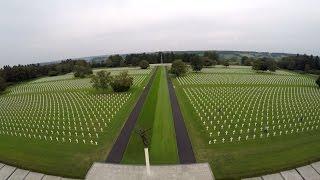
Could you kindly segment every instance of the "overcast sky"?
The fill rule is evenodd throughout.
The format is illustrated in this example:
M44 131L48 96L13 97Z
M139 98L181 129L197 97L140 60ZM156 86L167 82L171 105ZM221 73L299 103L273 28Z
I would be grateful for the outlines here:
M11 64L24 64L78 57L116 53L144 52L166 50L203 50L207 49L226 50L244 50L278 52L301 53L320 55L320 0L315 0L0 0L0 65Z

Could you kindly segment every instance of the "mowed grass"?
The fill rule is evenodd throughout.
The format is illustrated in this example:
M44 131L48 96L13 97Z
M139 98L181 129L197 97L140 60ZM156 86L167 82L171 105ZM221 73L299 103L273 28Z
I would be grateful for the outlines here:
M156 102L155 116L153 128L153 131L150 149L150 154L151 162L157 164L163 164L178 163L178 157L175 132L173 122L172 110L169 97L168 85L167 80L165 68L161 66L161 72L159 86L157 104Z
M0 162L17 167L47 174L67 177L80 178L84 178L88 170L93 162L105 160L125 121L133 108L136 101L150 77L150 74L145 74L144 80L140 81L141 75L138 76L140 80L126 93L114 93L110 92L103 94L97 93L91 89L87 84L85 87L79 86L67 86L68 83L60 83L61 87L52 87L48 79L18 85L17 87L12 87L7 94L0 96ZM51 80L55 85L60 81L77 81L77 79L64 80L65 78ZM41 91L36 88L40 87ZM31 83L32 87L28 84ZM28 87L27 91L24 90Z
M218 69L216 73L212 67L212 74L206 74L206 79L197 78L197 74L202 77L204 73L192 73L191 77L186 76L189 81L184 81L183 86L175 78L174 82L179 101L196 157L197 162L209 162L217 179L237 179L262 175L294 168L320 160L319 144L320 134L318 127L320 118L318 111L320 89L313 85L311 77L303 75L286 73L266 74L265 76L272 78L274 82L270 81L265 77L260 79L252 72L253 77L245 78L249 76L249 71L242 76L243 68L239 74L233 68L228 74L228 69ZM235 72L242 83L233 84L234 80L229 76ZM259 73L259 77L265 75ZM279 80L285 82L280 84ZM241 140L237 139L241 135Z
M141 111L135 129L136 131L140 129L150 129L147 133L148 138L150 142L149 149L150 147L150 162L153 164L171 164L178 163L179 159L178 158L177 148L173 123L171 107L169 98L165 67L159 67L159 69L157 70L155 79L152 85L147 98ZM130 138L130 140L123 158L122 163L129 164L145 164L144 155L144 146L141 137L137 133L133 133Z

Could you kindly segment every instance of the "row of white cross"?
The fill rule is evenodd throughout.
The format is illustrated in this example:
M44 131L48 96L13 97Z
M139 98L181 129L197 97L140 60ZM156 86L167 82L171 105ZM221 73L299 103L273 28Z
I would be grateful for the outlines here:
M6 135L34 139L51 142L68 143L81 143L85 144L98 145L100 137L108 131L116 117L118 113L131 97L132 93L106 94L95 95L85 91L77 92L40 93L38 93L0 96L0 135Z
M51 81L47 81L35 83L31 82L29 83L16 86L10 89L10 94L20 94L31 93L52 92L70 90L74 90L92 88L92 83L90 82L91 80L90 78L86 78L84 79L71 79ZM147 76L148 75L133 75L133 82L134 86L140 86Z
M199 74L195 73L192 73L182 77L177 78L180 85L191 85L206 84L221 85L232 84L243 85L241 84L248 85L289 85L310 86L316 86L314 79L306 76L287 75L257 74L243 74L221 73L214 74L206 73Z
M222 143L253 139L258 138L264 138L285 135L295 133L301 133L318 129L320 122L320 91L314 87L280 87L269 87L184 87L183 89L186 96L190 102L199 121L207 132L209 140L209 144L213 143L222 142Z
M118 114L132 97L132 92L120 93L97 94L85 89L92 88L89 78L83 79L73 79L73 73L61 76L42 78L29 83L18 85L10 89L8 94L0 96L0 136L8 136L45 141L52 143L72 143L79 144L98 145L101 137L106 135L111 129L116 120ZM134 77L134 86L140 87L151 72L151 69L144 70L136 69L129 69L129 73ZM112 71L113 75L119 73L121 69Z

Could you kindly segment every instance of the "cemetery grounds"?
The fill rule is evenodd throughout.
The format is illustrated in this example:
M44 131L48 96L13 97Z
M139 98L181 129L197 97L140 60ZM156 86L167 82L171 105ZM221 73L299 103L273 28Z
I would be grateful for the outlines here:
M93 90L89 78L81 79L74 78L72 74L54 77L47 77L24 83L11 87L6 94L0 96L0 158L3 163L17 167L53 175L77 178L83 178L93 162L98 161L104 161L124 123L133 108L136 101L150 78L153 71L152 69L142 70L135 68L119 68L115 69L105 69L114 75L123 70L128 70L129 74L134 77L134 84L130 91L123 93L115 93L111 92L103 93L98 93ZM94 69L94 74L98 71Z
M320 159L320 133L319 129L320 113L320 89L316 86L314 77L280 70L274 73L257 73L249 67L232 66L228 68L220 67L203 69L201 73L191 73L173 80L179 101L179 102L192 143L197 162L209 162L214 174L217 179L236 179L270 173L297 167Z

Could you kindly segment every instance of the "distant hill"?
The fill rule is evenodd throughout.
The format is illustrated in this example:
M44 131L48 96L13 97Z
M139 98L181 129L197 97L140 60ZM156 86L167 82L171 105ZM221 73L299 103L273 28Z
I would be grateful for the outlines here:
M265 57L272 58L278 60L284 57L291 56L295 55L296 54L282 53L274 53L264 52L244 51L214 51L218 53L221 59L235 59L239 60L244 56L255 58L261 58ZM91 56L75 58L70 58L74 60L81 59L85 60L89 62L96 62L98 63L107 59L109 55L99 55L95 56ZM183 53L193 53L201 55L206 51L163 51L161 52L166 52ZM40 63L40 65L54 64L62 61L54 61L50 62ZM147 54L157 53L159 52L147 52ZM128 54L119 54L124 57Z
M273 58L277 60L282 58L285 57L289 56L293 56L295 54L281 53L276 53L262 52L244 51L217 51L221 58L224 59L229 59L234 58L241 59L241 57L245 56L253 58L262 58L264 57Z

